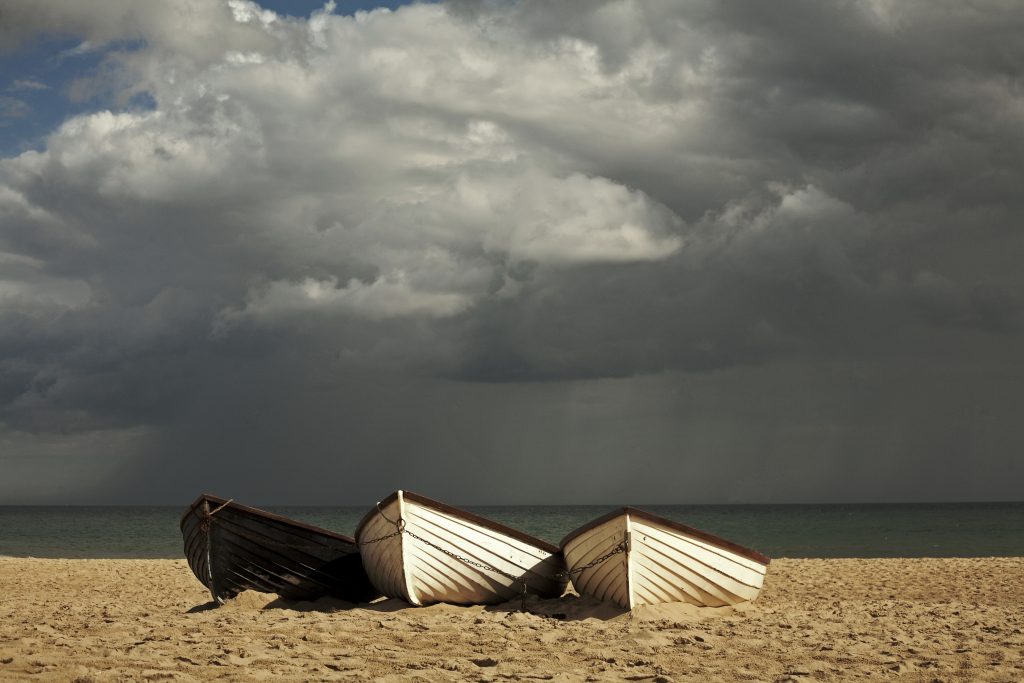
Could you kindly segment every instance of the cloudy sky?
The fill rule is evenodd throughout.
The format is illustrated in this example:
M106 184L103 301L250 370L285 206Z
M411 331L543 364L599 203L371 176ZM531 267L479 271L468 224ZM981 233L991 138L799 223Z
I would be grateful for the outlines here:
M186 503L203 489L253 503L364 504L404 487L457 503L659 503L977 500L1024 500L1024 6L1017 0L898 0L741 2L729 0L568 2L459 0L440 4L254 3L247 0L0 0L0 503Z

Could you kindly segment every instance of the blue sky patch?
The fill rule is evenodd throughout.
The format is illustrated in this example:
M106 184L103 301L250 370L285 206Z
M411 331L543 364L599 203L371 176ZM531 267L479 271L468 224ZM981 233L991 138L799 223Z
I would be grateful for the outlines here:
M153 109L156 103L148 94L137 94L126 103L113 101L113 93L93 93L84 98L73 96L73 84L82 79L96 76L112 52L137 49L142 44L136 41L123 41L90 48L80 37L42 34L27 41L12 53L0 55L0 157L15 156L25 151L44 149L46 136L68 118L85 113L107 109ZM261 5L282 15L305 17L325 6L322 0L264 0ZM346 15L379 7L394 9L408 3L397 0L340 0L335 7L335 13Z

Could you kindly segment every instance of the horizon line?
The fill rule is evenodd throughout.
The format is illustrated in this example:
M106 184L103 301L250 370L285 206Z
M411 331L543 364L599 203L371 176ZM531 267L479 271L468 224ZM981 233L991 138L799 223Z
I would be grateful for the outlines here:
M462 507L608 507L613 508L630 506L634 507L653 506L659 507L674 506L678 507L747 506L828 506L861 505L981 505L1024 504L1024 499L1019 500L932 500L910 501L853 501L831 502L820 501L802 502L707 502L693 503L637 502L625 503L452 503ZM0 508L61 507L71 508L92 507L171 507L188 506L191 502L184 503L0 503ZM259 502L262 506L279 507L311 508L315 507L360 508L374 505L377 501L372 502L340 504L334 503L299 503ZM249 505L249 502L232 499L243 504Z

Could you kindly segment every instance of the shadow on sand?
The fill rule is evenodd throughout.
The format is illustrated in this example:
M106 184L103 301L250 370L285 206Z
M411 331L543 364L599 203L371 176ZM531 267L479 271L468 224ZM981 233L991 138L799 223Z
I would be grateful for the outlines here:
M187 610L186 613L189 614L198 613L215 609L220 606L217 602L213 601L209 601L209 602L196 605Z
M591 619L606 621L618 618L630 612L614 604L571 594L556 599L544 599L528 595L524 611L520 598L494 605L478 605L464 606L441 603L418 608L398 598L381 598L372 602L357 604L331 597L322 597L313 601L288 599L253 591L246 591L224 603L223 607L230 609L257 610L286 610L300 612L316 612L329 613L343 611L362 610L379 613L405 613L409 615L436 613L461 614L469 615L483 613L526 614L561 621L573 621ZM192 614L222 607L213 601L190 608L187 612Z

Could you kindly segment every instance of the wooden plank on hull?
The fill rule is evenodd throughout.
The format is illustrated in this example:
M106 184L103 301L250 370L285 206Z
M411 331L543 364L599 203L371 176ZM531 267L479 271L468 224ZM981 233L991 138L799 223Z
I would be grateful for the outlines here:
M329 595L353 602L368 601L377 595L365 574L354 539L276 514L242 505L204 493L185 511L180 522L186 558L194 574L219 602L244 590L271 592L292 599L309 599Z
M760 591L770 559L758 552L708 533L636 508L627 507L614 510L587 523L567 534L560 544L574 585L579 593L615 602L629 610L640 605L668 602L686 602L706 606L721 606L755 599ZM600 561L622 541L626 543L624 551Z
M528 592L544 596L561 595L567 584L560 550L552 544L478 515L415 493L400 490L389 495L363 517L356 532L367 574L381 592L390 597L399 597L415 605L445 602L456 604L483 604L503 602L521 593L522 581L526 581ZM392 553L371 549L371 545L400 547L401 551ZM397 532L396 524L402 529L394 538L372 543L390 532ZM396 587L393 580L402 576L403 586Z

